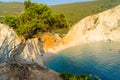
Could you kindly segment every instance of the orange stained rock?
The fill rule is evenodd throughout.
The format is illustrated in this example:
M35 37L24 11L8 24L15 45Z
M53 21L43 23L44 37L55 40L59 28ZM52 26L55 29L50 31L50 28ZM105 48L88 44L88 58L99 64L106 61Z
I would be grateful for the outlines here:
M55 43L55 41L54 36L53 36L49 34L46 34L41 37L41 38L44 44L43 47L44 45L44 49L45 51L49 48L53 47Z

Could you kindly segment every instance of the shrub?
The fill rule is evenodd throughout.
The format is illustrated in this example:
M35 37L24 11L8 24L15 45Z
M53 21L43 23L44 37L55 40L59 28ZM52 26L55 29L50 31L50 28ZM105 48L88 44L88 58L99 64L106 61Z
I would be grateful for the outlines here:
M90 75L86 75L80 74L82 75L77 75L69 73L62 73L61 72L60 77L64 79L62 80L101 80L101 79L97 77L93 77L90 73Z
M51 8L44 4L31 3L31 1L30 0L26 0L24 3L25 8L23 13L20 15L16 17L9 15L5 16L4 21L7 24L15 30L17 34L25 37L26 39L31 38L36 34L41 31L42 32L51 32L55 30L55 29L59 29L66 28L69 26L67 22L67 20L63 13L57 14L52 11Z

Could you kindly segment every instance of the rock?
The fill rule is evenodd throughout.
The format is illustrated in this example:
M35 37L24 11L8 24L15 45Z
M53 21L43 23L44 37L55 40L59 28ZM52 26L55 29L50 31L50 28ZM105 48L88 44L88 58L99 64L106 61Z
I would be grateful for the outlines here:
M120 32L119 25L120 17L117 16L120 16L120 5L114 8L103 12L95 15L89 16L85 18L73 26L66 36L65 36L63 40L72 45L77 45L79 44L92 42L99 41L107 41L108 39L112 41L120 41L120 35L119 37Z
M65 37L57 42L57 41L54 43L53 47L49 48L46 49L46 53L47 51L50 52L57 53L57 52L67 48L70 47L78 45L85 43L95 42L102 41L108 41L106 40L115 41L120 41L120 16L119 18L120 14L120 5L117 6L117 7L110 9L106 11L102 12L101 13L89 16L83 19L79 22L74 25L69 31ZM49 42L50 44L50 41Z
M29 63L28 62L32 63L30 62L35 62L39 64L39 65L43 65L42 59L41 58L40 47L38 41L38 39L36 38L32 39L29 39L26 43L25 49L24 47L22 54L21 52L18 58L18 60L22 60L22 62L27 63L25 62ZM17 36L15 32L7 26L3 24L0 24L0 46L1 46L4 40L7 39L4 46L5 48L8 44L9 45L8 50L10 50L15 46L16 46L21 43L21 39ZM4 49L7 50L7 49L8 48ZM5 54L4 57L6 56ZM2 49L1 51L3 51Z
M42 57L41 59L42 55L41 57L40 46L37 38L33 38L35 39L30 39L28 40L24 49L22 53L21 54L22 59L26 59L24 60L31 62L35 62L42 66L43 66Z
M33 64L12 64L8 66L6 66L8 65L4 66L4 70L7 70L8 68L8 71L4 72L6 71L3 71L3 68L0 68L1 71L2 69L2 75L0 72L0 80L61 80L63 79L59 77L59 74L53 71L46 68L40 66L36 64L32 65Z
M8 28L8 26L1 24L0 25L0 80L63 80L59 77L59 73L56 72L51 70L44 67L41 55L40 47L39 42L37 38L27 40L27 42L25 42L25 43L21 41L21 40L15 33L12 29Z

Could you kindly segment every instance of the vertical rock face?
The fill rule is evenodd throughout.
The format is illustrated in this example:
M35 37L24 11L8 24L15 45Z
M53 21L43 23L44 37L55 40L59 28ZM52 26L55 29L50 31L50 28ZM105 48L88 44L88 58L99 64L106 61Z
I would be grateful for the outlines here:
M8 51L9 51L15 47L13 46L18 46L16 45L20 44L21 41L20 40L12 29L9 29L8 26L4 25L5 24L0 24L0 62L3 62L7 60L5 59L7 55ZM3 55L3 53L4 53L4 54Z
M31 62L36 62L38 64L43 66L42 58L41 57L40 46L37 38L33 38L35 39L30 39L28 40L24 49L22 53L21 54L21 58L26 60L27 61L33 63Z
M40 44L37 38L27 40L27 42L23 43L21 43L21 41L17 36L13 30L8 28L8 26L0 24L0 80L63 80L58 76L60 75L56 72L49 69L45 68L42 61L40 48Z
M89 16L83 19L72 27L68 33L64 38L60 40L60 43L56 44L52 47L51 48L47 48L47 51L56 53L57 52L64 49L72 46L79 45L83 43L87 43L99 41L108 41L106 40L113 41L120 41L120 34L119 36L120 32L120 5L118 5L118 6L112 9L110 9L101 13L95 15Z
M55 44L56 46L61 43L61 37L60 39L59 35L55 34L44 34L40 37L43 42L43 47L45 52L52 52L47 50L49 49L52 48L54 48Z
M116 41L120 41L120 16L119 18L120 14L120 5L114 8L103 12L98 14L87 17L76 24L72 27L68 34L64 37L64 41L69 43L70 41L70 44L75 45L83 43L85 43L99 41L104 41L109 40Z
M0 24L0 47L5 39L6 38L9 44L12 40L14 42L16 46L18 44L21 42L20 40L12 29L8 28L8 26L3 24Z
M23 63L27 63L30 62L30 63L34 62L40 64L38 65L43 65L41 57L40 48L39 43L37 38L33 38L35 39L29 39L26 43L25 48L24 48L22 53L20 53L19 57L17 57L18 60L22 60ZM3 49L7 51L8 49L8 51L12 49L12 47L13 49L15 45L16 46L21 43L21 40L20 40L12 29L8 28L8 26L1 24L0 25L0 48L2 46L4 41L7 41L4 43L4 47L2 47L7 49ZM5 58L7 56L4 54L0 54L1 55L3 55L2 58ZM3 51L2 49L1 51ZM12 54L11 52L10 54ZM4 60L6 59L2 59ZM6 47L7 46L9 47Z

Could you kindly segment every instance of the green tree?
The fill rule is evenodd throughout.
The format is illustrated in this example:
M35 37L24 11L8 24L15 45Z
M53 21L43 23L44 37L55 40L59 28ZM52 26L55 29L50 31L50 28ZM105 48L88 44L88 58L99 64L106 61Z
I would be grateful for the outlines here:
M17 20L14 16L10 15L6 15L4 19L4 22L10 26L11 27L15 29L17 26Z
M50 31L51 32L57 29L67 28L69 26L67 22L67 20L63 13L57 14L52 11L51 8L44 4L41 4L33 3L29 0L26 0L24 3L25 7L24 12L20 15L16 17L9 15L10 16L5 16L4 22L9 25L9 26L14 28L14 29L17 33L17 34L25 37L26 39L31 38L36 34L41 31L42 32L46 32Z
M25 8L25 9L29 8L32 4L30 0L25 0L24 4Z

